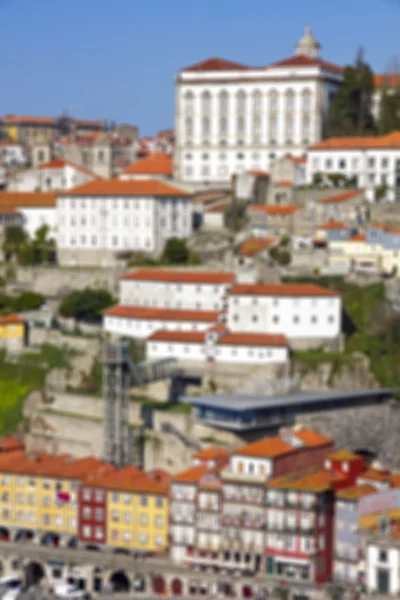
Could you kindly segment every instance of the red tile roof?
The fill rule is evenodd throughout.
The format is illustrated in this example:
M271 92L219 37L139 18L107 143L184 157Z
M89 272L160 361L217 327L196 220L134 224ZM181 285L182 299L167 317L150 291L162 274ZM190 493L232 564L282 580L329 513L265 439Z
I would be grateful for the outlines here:
M200 465L195 467L190 468L178 474L173 477L172 482L181 483L195 484L195 483L199 482L203 475L207 472L208 468L206 465Z
M18 450L23 450L24 446L23 442L20 441L13 437L0 437L0 452L8 452Z
M318 226L318 229L324 229L326 230L331 229L348 229L348 228L344 223L333 220L332 220Z
M339 490L336 493L337 498L345 500L357 500L365 496L377 493L376 492L376 488L368 484L361 485L357 485Z
M328 456L327 455L327 459L334 461L340 461L338 462L345 461L350 462L363 460L361 456L350 451L345 449L339 449L334 452Z
M297 164L306 164L307 162L307 158L303 157L289 156L290 160L294 163Z
M211 460L229 457L230 453L227 449L216 446L210 446L195 453L193 456L194 459L207 460Z
M345 202L354 199L364 194L363 190L348 190L319 200L318 202L321 204L337 204Z
M400 74L395 74L386 73L382 74L374 74L374 85L377 89L385 86L389 88L395 88L400 86Z
M335 475L318 467L314 467L306 471L300 472L296 471L284 476L279 477L268 482L267 486L277 489L296 490L314 493L321 493L330 489L335 480Z
M262 212L268 215L289 215L295 213L303 207L296 205L282 205L249 205L249 212Z
M293 185L295 184L291 181L287 180L279 180L281 181L276 181L272 184L276 187L287 188L295 186Z
M138 160L126 168L122 173L124 175L155 175L172 176L173 170L173 159L166 153L159 152L155 153L151 153L146 157Z
M338 73L343 72L343 67L323 60L312 58L308 56L304 55L297 55L287 58L269 65L269 68L294 67L309 67L318 66L325 70L332 71Z
M22 216L20 212L15 209L15 207L11 206L1 206L0 204L0 214L11 215L20 215Z
M217 58L213 57L187 67L186 67L181 71L230 71L247 70L249 67L240 63L235 62L227 60L221 58Z
M193 198L194 202L204 204L215 201L219 200L226 197L230 193L226 191L207 191L205 192L200 192L195 194Z
M217 311L211 311L167 309L153 308L137 306L129 306L117 305L102 313L106 316L113 316L123 318L134 319L176 321L190 321L210 323L217 322L219 314Z
M262 170L252 170L248 172L255 177L268 178L270 177L270 173L266 171Z
M275 238L251 238L242 243L238 251L238 256L243 257L248 257L250 258L255 256L277 242Z
M276 436L259 440L241 447L234 451L233 455L270 458L295 452L300 448L304 447L315 447L319 446L323 447L331 445L334 441L330 438L309 430L304 430L301 432L289 432L294 439L298 439L302 441L304 446L298 446L292 445L280 436Z
M6 191L4 192L0 192L0 206L12 207L29 208L41 207L52 208L56 208L56 194L51 192L12 192Z
M25 322L23 320L19 315L15 314L10 314L8 315L0 316L0 325L17 324L21 324Z
M250 333L240 332L228 332L222 335L217 341L218 345L252 346L267 347L288 347L288 340L284 335L276 334Z
M206 333L203 331L199 332L195 331L179 331L159 330L150 335L147 339L150 341L180 342L185 343L194 343L203 344L205 341Z
M152 281L181 284L208 284L212 285L223 284L230 284L234 282L235 278L234 273L226 273L216 272L176 270L158 269L139 269L125 274L122 278L123 280Z
M34 124L32 125L56 125L57 120L55 118L49 117L22 116L14 115L5 115L0 119L7 123Z
M366 237L365 233L358 233L346 241L353 242L365 242L366 238Z
M394 132L379 136L353 137L329 138L323 141L317 143L309 147L309 150L335 150L358 149L383 149L400 148L400 131L394 131Z
M228 205L230 203L226 202L222 202L209 207L207 207L204 209L206 213L223 213Z
M190 197L191 195L186 191L178 188L159 180L147 179L130 180L110 179L89 182L62 193L61 196L135 196L158 197Z
M298 297L339 296L339 292L326 288L321 287L317 285L304 283L306 284L237 284L233 285L230 291L230 295L254 295L271 296Z
M98 488L98 487L112 491L118 491L138 493L146 493L160 495L167 495L169 486L167 481L158 477L155 475L147 474L133 466L129 466L115 471L100 478L91 480L88 486Z
M370 469L359 475L359 480L368 480L382 482L391 482L392 475L389 470L383 469L376 469L371 467Z
M66 160L59 158L50 161L46 163L41 164L38 168L42 170L53 169L62 169L68 166L89 176L94 179L101 180L102 178L93 172L86 168Z

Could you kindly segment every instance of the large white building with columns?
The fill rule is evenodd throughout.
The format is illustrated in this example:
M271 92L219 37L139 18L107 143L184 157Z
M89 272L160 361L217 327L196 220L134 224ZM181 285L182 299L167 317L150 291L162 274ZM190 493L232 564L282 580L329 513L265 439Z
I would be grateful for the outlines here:
M313 37L311 30L307 28L304 37L298 42L294 56L263 67L252 67L219 58L212 58L183 69L176 75L176 120L175 178L189 184L208 184L229 182L232 175L241 171L267 169L272 159L291 153L295 156L303 156L308 146L322 139L323 121L330 99L342 81L342 68L320 58L320 45Z

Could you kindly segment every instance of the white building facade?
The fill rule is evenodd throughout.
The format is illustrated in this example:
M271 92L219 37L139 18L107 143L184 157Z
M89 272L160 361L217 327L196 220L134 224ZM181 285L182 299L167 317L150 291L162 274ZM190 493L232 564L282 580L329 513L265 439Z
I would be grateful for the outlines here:
M385 196L387 200L396 201L396 188L400 188L400 133L394 132L383 136L351 138L331 138L311 146L308 151L307 172L307 182L311 184L316 174L328 174L339 173L349 179L353 179L355 188L364 189L368 200L373 201L375 198L376 188L382 186L387 188Z
M228 183L233 174L253 170L268 169L270 161L289 153L295 156L302 156L308 146L322 139L323 120L331 98L342 81L342 68L320 59L320 47L308 27L305 36L297 45L295 56L264 67L253 68L229 61L213 58L181 70L176 77L176 124L175 179L188 183Z
M112 266L116 263L120 254L140 251L150 255L159 255L170 237L185 239L190 236L192 229L192 197L187 192L160 181L150 179L129 181L113 180L94 181L57 196L57 212L59 227L59 234L57 239L59 263L63 265Z
M39 166L40 189L44 191L59 190L67 190L77 186L82 185L91 181L100 179L100 177L89 170L77 165L63 159L55 159Z
M0 192L0 211L2 207L11 207L18 211L22 216L22 226L32 238L37 230L45 224L49 227L49 232L50 236L55 236L57 227L56 204L56 198L53 193L31 192L10 192Z

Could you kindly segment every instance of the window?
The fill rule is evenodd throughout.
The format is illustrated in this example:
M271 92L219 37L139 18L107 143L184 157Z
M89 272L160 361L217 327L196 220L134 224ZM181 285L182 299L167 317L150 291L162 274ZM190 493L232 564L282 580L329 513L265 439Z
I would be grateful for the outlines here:
M221 137L226 135L228 130L227 124L227 120L225 117L221 117L219 121L219 127Z
M352 169L357 169L359 165L359 161L358 158L353 158L352 161Z
M104 510L101 508L96 508L95 515L96 520L99 521L103 520L104 518Z
M157 546L161 546L163 545L163 541L162 536L158 535L156 535L154 539L155 541L155 545Z
M311 322L312 324L316 324L318 320L316 315L313 315L311 318Z
M155 519L155 527L158 528L162 528L164 520L162 516L156 516Z
M272 112L276 112L278 109L278 95L277 91L273 90L272 90L269 95L269 103L270 111Z
M331 169L332 167L332 159L326 159L325 162L325 168L327 169Z
M246 106L246 95L244 91L242 90L240 90L237 95L237 112L241 113L245 112Z
M384 169L388 168L389 164L388 158L382 158L381 163L381 167Z
M124 515L124 521L127 525L128 524L131 522L131 514L129 512L125 512Z
M369 157L368 160L368 168L374 168L375 166L375 158L373 157Z
M207 116L210 112L211 106L211 97L209 92L205 91L202 95L202 110L203 114L207 114Z
M161 497L157 496L156 499L156 507L158 508L162 508L164 505L164 499Z
M83 537L86 538L90 538L91 536L91 527L89 526L84 526L83 529Z
M25 478L23 477L18 477L18 478L17 482L18 486L24 486L25 482Z
M204 117L202 120L202 132L203 136L208 136L210 133L210 120L208 117Z
M42 502L44 507L46 507L50 506L50 497L48 496L44 496L43 498L43 502Z
M115 492L113 492L112 497L112 501L115 503L119 502L119 494Z
M342 169L346 169L346 160L342 159L340 160L339 161L339 168Z
M302 94L302 107L303 111L307 111L310 110L311 106L311 92L308 90L304 90Z
M123 537L123 538L125 542L129 542L131 539L131 533L129 532L124 532Z
M193 111L193 93L189 91L188 91L185 96L184 99L184 109L187 114L191 114Z
M140 535L140 542L143 546L144 545L148 543L148 535L143 533L141 534Z
M272 319L273 323L277 324L278 322L279 324L279 317L280 316L274 315Z
M293 318L293 322L296 324L298 324L300 321L300 317L297 315L296 314Z
M288 111L292 111L294 108L294 93L292 90L288 90L286 93L286 110Z
M125 494L124 499L124 503L127 505L131 504L131 495L129 494Z
M89 507L84 507L83 510L83 517L86 519L90 519L92 515L92 509Z
M387 561L387 551L385 550L380 550L379 553L379 562L386 563Z
M228 96L227 92L223 91L220 93L219 100L219 109L220 113L226 113L228 110Z
M187 138L190 138L193 134L193 121L191 118L187 118L185 121L185 133Z
M95 537L98 541L99 540L103 539L104 533L104 531L102 527L96 527L95 530Z
M87 489L84 489L83 494L83 499L86 501L90 501L91 499L91 490Z
M148 515L144 513L141 513L140 516L140 524L143 526L147 526L148 524Z
M258 323L258 317L257 315L253 315L252 318L252 322L256 323L257 321Z

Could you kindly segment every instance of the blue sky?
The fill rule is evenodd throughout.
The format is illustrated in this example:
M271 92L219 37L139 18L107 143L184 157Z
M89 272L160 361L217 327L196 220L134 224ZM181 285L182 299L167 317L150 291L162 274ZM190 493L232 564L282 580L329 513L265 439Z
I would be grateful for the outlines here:
M218 56L250 64L261 65L290 56L306 25L311 25L315 35L322 44L324 58L342 65L352 61L360 44L365 48L366 58L376 72L384 71L393 56L400 56L398 32L400 23L400 0L277 0L175 0L0 0L0 114L58 115L64 110L75 116L83 118L105 118L139 125L141 135L153 135L157 130L173 126L174 89L173 78L178 69L211 56Z

